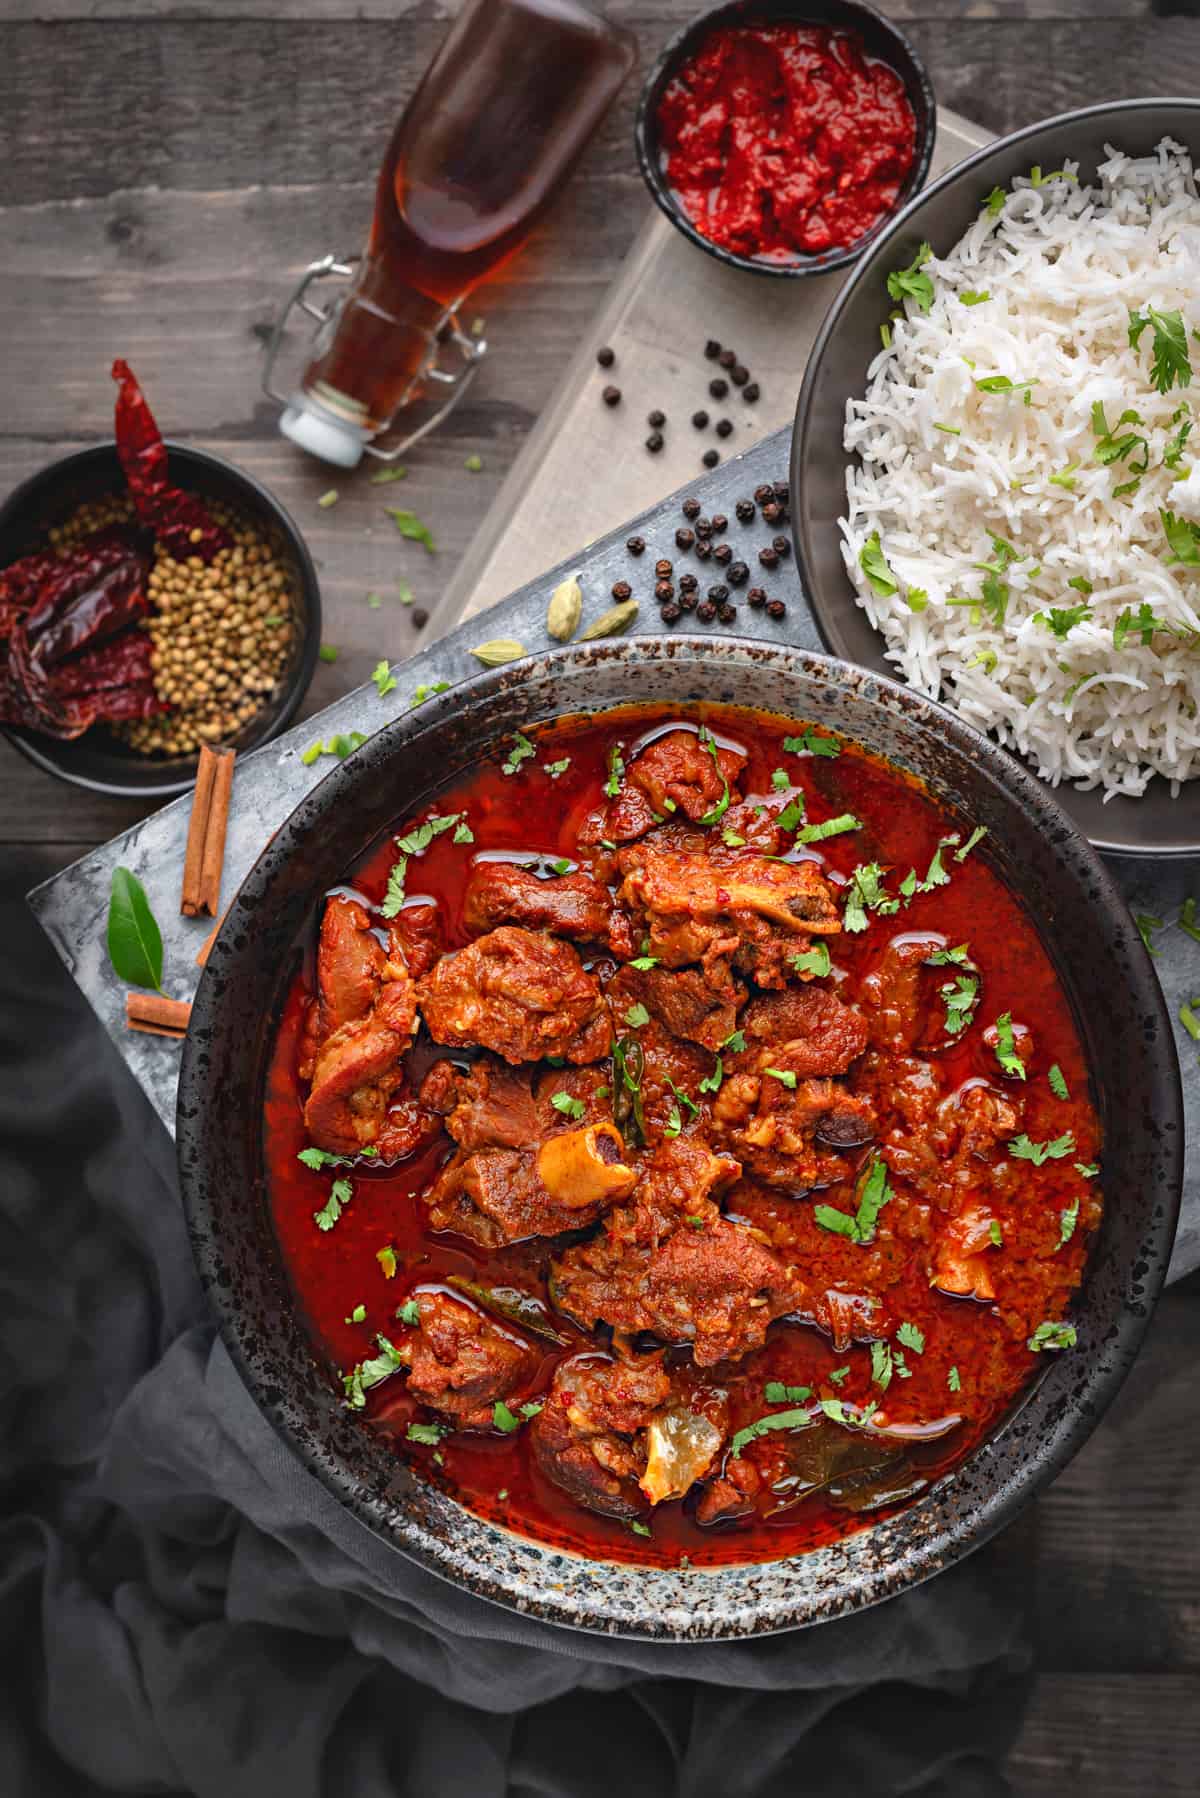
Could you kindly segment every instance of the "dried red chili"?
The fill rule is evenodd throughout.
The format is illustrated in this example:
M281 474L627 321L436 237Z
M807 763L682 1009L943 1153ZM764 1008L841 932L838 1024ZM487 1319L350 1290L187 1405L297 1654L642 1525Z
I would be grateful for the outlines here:
M119 358L112 364L112 376L120 385L115 410L115 433L117 450L139 518L177 561L196 555L208 562L231 541L225 531L214 522L203 503L195 496L171 485L168 479L168 454L156 421L128 364Z

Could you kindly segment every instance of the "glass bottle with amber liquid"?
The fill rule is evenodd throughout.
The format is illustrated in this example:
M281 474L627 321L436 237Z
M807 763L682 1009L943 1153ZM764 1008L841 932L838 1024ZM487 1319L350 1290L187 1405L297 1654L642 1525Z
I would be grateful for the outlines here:
M634 41L577 0L468 0L396 127L380 172L369 242L343 298L323 324L300 386L285 410L281 427L292 440L325 459L353 467L369 443L436 378L438 348L452 335L462 342L455 314L472 289L518 250L563 182L618 92L635 59Z

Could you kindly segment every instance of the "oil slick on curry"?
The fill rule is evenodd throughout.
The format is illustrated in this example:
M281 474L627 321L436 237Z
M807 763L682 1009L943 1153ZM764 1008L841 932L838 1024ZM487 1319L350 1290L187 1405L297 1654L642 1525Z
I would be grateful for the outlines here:
M274 1223L298 1302L345 1401L476 1512L551 1544L609 1558L702 1564L772 1558L818 1545L917 1495L981 1442L1049 1353L1074 1342L1066 1315L1101 1210L1098 1125L1070 1007L1030 921L994 872L972 821L952 817L909 778L823 730L764 715L715 707L696 715L632 709L530 731L399 828L323 902L316 939L290 989L270 1069L265 1140Z

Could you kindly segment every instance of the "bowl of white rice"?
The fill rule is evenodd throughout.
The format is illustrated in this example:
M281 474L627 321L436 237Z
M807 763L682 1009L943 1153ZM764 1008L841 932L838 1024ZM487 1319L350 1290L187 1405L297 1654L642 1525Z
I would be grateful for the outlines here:
M900 213L839 292L814 348L799 401L792 459L792 508L802 573L826 644L836 654L895 676L939 699L1032 766L1097 846L1159 855L1200 849L1200 184L1200 100L1127 101L1066 115L1010 136L958 166Z

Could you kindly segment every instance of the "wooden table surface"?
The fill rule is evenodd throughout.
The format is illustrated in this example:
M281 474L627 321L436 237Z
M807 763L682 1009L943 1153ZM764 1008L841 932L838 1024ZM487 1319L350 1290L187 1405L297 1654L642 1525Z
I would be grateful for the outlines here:
M413 453L404 487L387 492L329 470L283 443L258 385L263 340L280 299L305 263L327 249L355 249L366 231L376 167L389 131L457 6L447 0L0 0L0 495L54 457L111 433L111 357L131 360L167 433L227 454L267 482L294 513L321 564L328 641L340 649L336 664L320 666L307 703L313 711L364 679L380 655L399 660L420 641L409 609L368 609L364 596L410 581L419 604L432 608L610 283L648 207L630 146L635 79L527 253L477 297L493 353L451 425ZM1017 1792L1036 1798L1078 1785L1092 1796L1194 1793L1200 1744L1200 1465L1194 1371L1200 1362L1199 1285L1194 1277L1163 1301L1146 1350L1114 1410L1047 1496L1010 1533L1014 1570L1029 1579L1038 1632L1038 1683L1009 1769ZM1200 94L1200 23L1190 0L892 0L929 67L940 100L998 134L1065 108L1134 94ZM0 874L34 883L137 818L139 808L59 786L0 742ZM644 61L695 8L691 0L610 0L606 10L636 31ZM396 493L433 528L437 558L399 540L380 507ZM327 511L315 502L332 485L342 497Z

